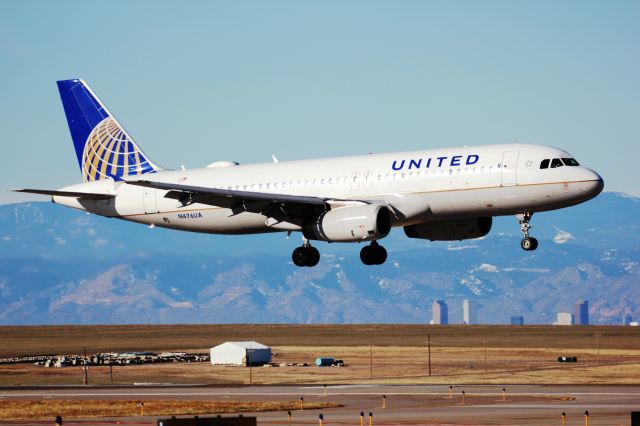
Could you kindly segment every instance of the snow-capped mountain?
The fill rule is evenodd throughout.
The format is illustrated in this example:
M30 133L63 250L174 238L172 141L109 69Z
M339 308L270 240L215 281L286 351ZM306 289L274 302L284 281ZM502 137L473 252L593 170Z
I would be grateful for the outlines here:
M121 323L198 323L235 322L348 323L361 322L422 323L430 321L432 300L443 299L449 304L450 323L462 322L462 299L475 300L480 323L508 323L510 315L524 315L526 323L552 323L556 311L571 310L578 299L589 299L591 323L619 324L624 313L640 317L640 237L637 218L640 213L640 199L618 193L604 193L588 203L559 211L534 215L532 232L541 242L536 252L524 252L519 248L520 230L514 217L496 219L492 231L486 238L450 243L435 243L407 239L399 228L383 241L390 253L386 265L366 268L358 259L359 245L316 243L323 256L318 267L298 269L290 260L290 252L300 242L298 238L287 240L283 234L231 237L169 231L90 215L46 203L27 203L0 206L0 324Z

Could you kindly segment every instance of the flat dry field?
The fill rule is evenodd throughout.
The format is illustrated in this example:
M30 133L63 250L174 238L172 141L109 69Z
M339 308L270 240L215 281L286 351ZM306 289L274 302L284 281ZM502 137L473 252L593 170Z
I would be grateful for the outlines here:
M548 384L636 384L640 382L640 329L633 327L580 326L576 327L540 326L316 325L243 325L169 325L0 327L0 357L47 354L79 354L86 348L88 353L119 351L177 351L206 352L209 348L225 341L255 340L273 347L274 362L283 363L309 362L311 367L234 367L214 367L206 363L176 363L113 367L113 384L145 383L248 384L250 379L255 384L330 384L363 383L416 384L425 383L464 384ZM28 364L0 365L0 386L47 384L80 384L84 376L80 367L50 368ZM91 384L111 384L110 367L90 367L89 380ZM316 356L331 356L344 360L347 366L338 368L318 368L313 365ZM577 363L557 363L559 355L579 357ZM428 373L428 335L431 341L431 377Z
M249 412L297 410L299 406L298 401L258 401L238 402L166 400L155 400L145 401L142 408L138 401L123 400L111 400L107 401L101 400L67 401L63 400L9 400L3 402L0 408L0 420L18 420L53 419L61 413L65 413L65 418L117 417L126 417L142 415L151 416L160 416L237 413ZM314 409L340 407L337 403L307 402L306 409Z

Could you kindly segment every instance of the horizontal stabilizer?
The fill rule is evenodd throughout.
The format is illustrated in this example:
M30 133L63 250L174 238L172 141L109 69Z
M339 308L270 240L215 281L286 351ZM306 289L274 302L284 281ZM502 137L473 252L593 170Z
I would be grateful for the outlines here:
M32 193L35 194L55 196L70 197L92 200L104 200L111 199L116 196L108 194L88 193L81 192L61 191L52 190L30 189L15 189L14 192Z

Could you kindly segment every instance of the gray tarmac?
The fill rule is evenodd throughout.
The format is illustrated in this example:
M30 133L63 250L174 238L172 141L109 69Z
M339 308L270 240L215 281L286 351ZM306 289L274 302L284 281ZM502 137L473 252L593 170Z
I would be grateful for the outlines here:
M562 425L561 413L566 413L565 425L586 425L585 411L589 412L588 425L630 425L630 411L640 411L640 386L609 385L512 385L454 386L450 398L448 385L420 385L410 386L388 385L329 385L326 389L322 386L187 386L164 385L152 386L147 384L127 387L28 387L0 388L0 400L23 400L53 399L76 400L145 400L162 399L252 401L270 400L311 401L323 401L339 403L343 407L319 410L292 411L292 425L307 425L318 424L319 413L324 415L324 425L360 425L360 412L364 413L365 425L369 425L369 412L374 425ZM64 419L64 425L85 424L97 425L156 424L157 417L130 417L114 419ZM245 416L257 416L259 425L288 425L287 412L264 412L260 413L244 413ZM0 425L33 424L53 424L53 422L16 422L0 420ZM465 392L464 405L461 391ZM506 390L503 400L502 387Z

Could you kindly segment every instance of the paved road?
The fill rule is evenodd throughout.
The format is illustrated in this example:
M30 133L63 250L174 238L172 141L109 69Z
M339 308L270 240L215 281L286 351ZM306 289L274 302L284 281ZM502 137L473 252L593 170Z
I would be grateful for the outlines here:
M162 399L255 401L260 400L283 400L328 401L343 404L340 408L292 412L292 424L318 424L318 414L323 413L326 425L360 425L360 412L365 412L365 424L369 424L369 412L373 413L373 425L416 425L420 424L477 425L561 425L561 412L567 413L566 425L585 425L584 411L589 410L589 425L630 425L630 411L640 411L640 386L569 385L565 386L516 385L496 386L453 386L453 397L449 399L449 386L412 386L358 385L328 386L325 394L324 386L229 386L203 387L166 385L162 386L107 387L72 387L0 388L0 399L58 399L143 400ZM121 424L156 424L156 418L140 418L112 419L86 421L65 419L65 425L81 424L110 425L117 421ZM257 416L259 425L287 425L287 413L275 412L271 413L244 413ZM0 425L13 425L26 423L0 421ZM384 394L386 398L386 408L382 408ZM462 405L462 390L466 399ZM503 401L503 387L507 390Z

